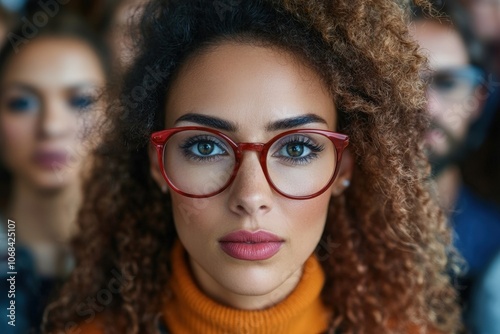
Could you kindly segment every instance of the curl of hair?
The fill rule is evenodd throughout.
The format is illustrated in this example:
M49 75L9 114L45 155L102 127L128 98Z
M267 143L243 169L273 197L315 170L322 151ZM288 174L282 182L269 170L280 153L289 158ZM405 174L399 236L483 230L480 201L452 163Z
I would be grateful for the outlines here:
M443 215L429 195L429 168L421 146L422 135L428 123L422 84L418 73L426 63L406 30L410 3L387 0L346 0L328 1L278 0L234 1L224 2L225 7L199 0L161 1L150 2L145 10L137 46L140 51L109 111L107 131L103 143L96 152L97 165L91 181L86 188L86 199L79 218L81 233L74 243L78 265L57 301L47 310L46 330L55 333L71 321L81 323L88 319L80 316L82 303L108 285L118 270L128 275L105 312L114 323L108 332L153 333L169 277L170 250L176 237L169 198L159 190L149 173L148 140L150 133L163 128L165 99L170 85L181 65L189 58L222 41L257 43L283 49L296 55L320 74L335 100L340 119L339 130L351 137L351 149L356 161L351 187L341 196L332 198L323 239L327 241L328 258L321 262L327 278L322 294L323 301L333 311L332 326L344 333L395 333L410 323L426 328L436 328L447 333L457 332L460 323L456 295L448 276L453 264L449 233ZM154 83L146 81L151 71L156 73ZM114 330L117 318L124 328ZM389 325L394 318L397 325Z

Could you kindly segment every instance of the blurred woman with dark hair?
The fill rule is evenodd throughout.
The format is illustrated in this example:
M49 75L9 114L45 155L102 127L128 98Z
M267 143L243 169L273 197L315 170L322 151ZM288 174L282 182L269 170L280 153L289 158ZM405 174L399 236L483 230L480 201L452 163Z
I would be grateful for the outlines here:
M55 287L72 269L72 257L68 249L69 238L76 232L75 218L81 203L81 187L84 174L88 174L90 164L88 153L95 144L97 137L91 130L96 127L104 107L101 97L109 68L107 51L100 41L79 17L61 12L38 31L35 37L26 38L21 27L10 36L25 38L22 44L6 43L0 52L0 190L1 266L1 308L9 315L10 311L5 311L14 301L15 305L15 327L8 323L9 317L0 322L0 333L27 333L29 329L37 332L44 306ZM17 272L15 280L15 296L8 294L7 272ZM15 267L7 267L8 256L14 254ZM10 227L7 239L8 220L13 222Z

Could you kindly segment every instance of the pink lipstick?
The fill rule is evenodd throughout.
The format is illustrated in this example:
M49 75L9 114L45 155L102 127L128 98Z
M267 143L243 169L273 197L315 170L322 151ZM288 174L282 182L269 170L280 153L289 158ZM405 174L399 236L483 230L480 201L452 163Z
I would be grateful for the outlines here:
M67 155L65 152L57 151L37 151L33 157L33 161L38 165L43 168L49 169L60 168L67 163Z
M275 255L279 250L284 241L283 239L271 233L263 231L252 232L244 230L234 232L230 233L219 240L220 247L225 253L232 257L240 260L255 261L268 259Z

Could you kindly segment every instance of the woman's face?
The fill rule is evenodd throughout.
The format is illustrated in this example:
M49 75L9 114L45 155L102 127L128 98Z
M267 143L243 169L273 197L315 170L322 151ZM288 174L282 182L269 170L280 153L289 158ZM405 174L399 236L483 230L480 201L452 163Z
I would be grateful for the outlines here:
M293 290L301 276L303 264L313 252L319 241L325 224L328 204L332 193L331 189L319 196L308 200L292 200L278 194L269 185L259 162L259 154L253 151L245 151L241 166L232 184L220 194L204 199L194 199L183 196L170 189L176 230L190 257L190 263L195 277L204 292L219 302L241 309L257 309L266 307L280 301ZM182 68L169 93L166 105L166 127L195 126L219 127L214 120L226 122L235 128L223 132L237 142L255 142L264 143L285 130L301 128L336 130L336 112L333 100L318 75L287 52L271 48L226 42L192 59ZM243 259L225 251L221 241L231 233L244 231L270 233L280 240L278 252L266 259ZM159 173L155 154L151 154L152 173L159 186L166 183ZM277 130L272 125L285 120L301 119L305 123L283 122L284 126ZM206 117L192 117L199 114ZM332 187L338 187L337 180Z
M0 152L3 163L13 175L16 181L21 181L39 190L51 190L60 189L78 180L86 156L91 144L85 129L91 129L97 118L98 110L102 109L97 100L100 89L104 86L105 77L100 60L91 47L81 41L75 39L42 37L24 46L19 53L13 54L4 66L4 70L0 82Z

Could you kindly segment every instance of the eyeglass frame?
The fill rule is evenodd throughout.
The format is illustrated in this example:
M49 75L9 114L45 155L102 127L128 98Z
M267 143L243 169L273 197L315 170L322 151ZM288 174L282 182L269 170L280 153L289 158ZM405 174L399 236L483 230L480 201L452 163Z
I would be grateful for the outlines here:
M186 126L166 129L154 132L150 137L150 142L156 149L159 166L163 177L168 184L173 190L181 195L192 198L205 198L212 197L222 192L230 186L236 177L242 162L244 151L255 151L259 153L259 161L267 181L271 188L281 195L289 199L302 200L310 199L318 196L325 192L333 183L338 174L343 152L349 143L349 136L328 130L316 129L294 129L283 132L275 136L265 143L251 143L247 142L237 143L225 134L217 130L211 128L196 126ZM175 186L169 178L164 167L163 157L164 153L164 148L170 137L177 133L191 130L209 132L222 138L228 143L233 150L235 159L235 164L230 177L224 186L220 189L214 192L204 195L197 195L186 193ZM281 138L294 133L310 133L322 135L328 138L332 143L336 151L337 159L334 172L329 182L320 190L310 195L304 196L297 196L289 195L281 191L272 181L267 168L267 154L272 145Z
M462 66L446 68L438 70L433 70L421 75L421 80L425 82L427 89L431 89L437 92L437 89L433 89L432 86L436 77L440 75L447 74L458 74L458 76L464 78L470 82L471 86L471 93L484 82L484 78L485 74L484 70L479 67L470 64Z

